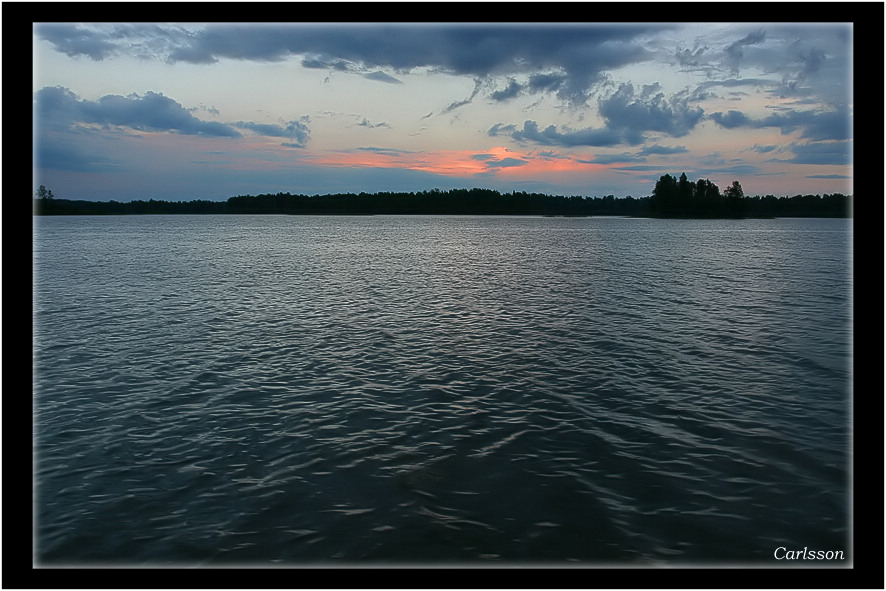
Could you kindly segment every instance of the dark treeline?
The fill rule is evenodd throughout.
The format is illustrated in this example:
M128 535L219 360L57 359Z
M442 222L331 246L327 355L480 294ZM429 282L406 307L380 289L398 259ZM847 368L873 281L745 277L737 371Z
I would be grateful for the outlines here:
M721 193L717 185L706 179L700 179L692 183L684 173L678 178L665 174L657 181L652 196L648 198L648 213L655 217L716 218L767 217L849 217L851 213L851 197L842 194L808 195L797 195L793 197L777 197L773 195L746 197L739 182L735 181Z
M707 180L690 183L692 192L683 192L687 184L684 173L679 182L668 174L660 180L652 197L633 198L561 196L521 192L503 193L488 189L464 189L412 192L344 193L312 196L284 193L234 196L224 201L172 201L149 200L99 202L61 199L44 196L35 200L35 213L41 215L208 214L329 214L333 215L416 214L603 216L610 215L653 217L844 217L850 215L850 198L843 195L798 195L794 197L744 197L737 182L723 193Z
M349 193L309 197L302 195L284 194L234 197L227 200L229 211L237 213L246 213L381 214L427 214L560 215L586 216L591 215L633 215L642 213L645 204L635 198L617 199L612 196L597 198L554 196L544 194L522 192L500 193L494 189L471 189L437 190L414 192Z
M587 198L578 196L567 197L525 192L501 193L495 190L475 189L436 190L416 192L343 193L312 196L284 193L234 196L224 201L207 201L173 202L156 200L123 202L98 202L45 198L35 200L35 213L44 215L123 214L174 214L187 213L210 214L341 214L362 215L385 214L426 214L431 215L454 214L543 215L586 216L591 215L645 215L648 210L648 198L616 198L612 196Z

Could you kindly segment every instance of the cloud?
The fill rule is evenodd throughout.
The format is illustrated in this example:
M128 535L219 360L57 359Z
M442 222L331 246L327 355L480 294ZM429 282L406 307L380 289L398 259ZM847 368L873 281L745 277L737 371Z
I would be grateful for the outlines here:
M127 96L107 95L93 101L81 100L68 89L60 87L45 87L35 94L35 111L50 124L69 126L75 123L125 127L140 131L173 132L188 135L200 135L216 137L241 137L240 133L230 126L222 123L204 121L194 117L191 111L161 93L148 92L141 96L133 94Z
M94 31L75 25L60 24L62 25L39 25L35 27L36 32L44 39L51 43L56 50L71 57L85 56L93 60L98 61L117 54L118 44L112 41L108 35L101 35Z
M777 113L758 119L754 119L739 111L731 110L724 114L720 112L712 113L709 117L720 126L727 129L742 127L756 128L773 127L779 128L783 134L788 134L800 129L802 138L816 141L827 140L844 140L852 138L851 119L847 109L841 109L822 111L802 111L790 110L783 113Z
M775 145L758 145L756 144L750 148L751 151L762 154L777 151L779 150L779 147Z
M291 141L281 144L287 147L305 147L310 137L310 130L307 124L309 121L309 117L303 117L301 121L294 120L287 122L285 126L281 125L239 121L233 124L236 128L249 130L263 136L285 138Z
M391 128L391 125L385 122L376 123L372 123L364 117L357 125L362 127L366 127L371 129L376 128L382 127L387 128Z
M330 69L340 71L347 71L350 69L350 65L345 60L331 59L320 57L313 57L311 58L304 58L301 62L302 67L313 69Z
M499 160L487 161L487 167L492 168L504 168L524 166L529 163L526 160L509 157L506 157Z
M304 147L310 138L309 117L289 121L282 125L240 121L229 124L198 119L192 113L195 109L186 108L176 101L159 93L148 91L143 95L131 94L127 96L107 95L93 101L80 99L68 89L61 87L46 87L36 92L34 110L40 120L41 130L71 131L84 124L126 128L139 131L164 132L211 137L232 138L243 137L238 129L247 130L263 136L286 138L286 147Z
M523 86L519 84L512 78L511 78L507 87L501 90L492 92L491 94L491 98L496 101L501 101L508 100L515 97L521 93Z
M526 83L519 83L516 79L512 77L508 79L508 85L503 89L494 91L490 94L490 98L495 101L506 101L516 97L525 92L534 94L557 91L564 87L568 81L567 75L562 73L539 73L530 75ZM584 102L583 96L580 102Z
M85 57L97 61L127 55L140 59L156 59L169 62L185 61L189 63L201 64L218 62L218 58L204 45L191 43L194 32L182 26L167 24L160 25L147 23L85 24L55 23L38 23L34 29L36 34L51 44L55 50L74 58Z
M522 158L502 157L492 153L478 153L470 155L470 159L484 162L486 166L486 172L490 172L495 169L504 168L510 168L524 166L530 162Z
M563 86L567 81L566 75L562 73L538 73L530 76L527 86L528 90L534 93L557 90Z
M693 100L703 100L717 95L709 91L712 88L736 88L747 87L754 89L759 87L768 88L772 88L774 84L773 80L769 80L762 78L746 78L742 79L731 78L719 80L708 80L698 85L692 93Z
M731 110L726 113L718 112L712 113L709 118L722 127L728 129L745 126L752 126L753 124L750 118L740 111Z
M851 41L852 23L831 23L788 24L768 23L762 28L744 31L740 38L731 40L721 35L709 35L695 39L693 49L679 49L672 55L683 71L699 72L712 80L709 84L715 86L721 84L715 78L725 75L737 76L741 70L752 68L763 75L755 79L732 78L731 82L738 83L742 81L762 87L777 97L815 95L815 99L835 103L844 100L848 72L852 71ZM693 26L688 26L686 36L692 35Z
M353 150L370 152L389 156L398 157L407 154L415 153L407 150L377 147L375 146L366 146L364 147L358 147Z
M402 84L402 81L381 71L376 71L362 75L367 79L393 84Z
M492 136L504 134L509 135L516 141L536 143L541 145L566 147L585 146L611 146L618 145L626 141L625 137L619 132L604 128L600 129L587 128L576 130L565 129L560 131L552 124L542 130L535 121L528 120L523 123L523 129L517 129L513 126L503 126L499 124L490 129L488 133Z
M508 135L512 134L517 131L517 127L513 124L509 124L495 123L488 131L488 136L493 137L500 135Z
M566 160L572 160L571 156L559 153L553 150L543 150L536 153L535 155L539 158L547 160L559 159Z
M687 95L675 95L667 99L658 84L645 85L636 93L631 83L620 84L618 91L606 98L598 100L600 113L605 119L608 127L623 130L632 134L640 134L650 131L662 132L675 137L686 136L704 117L703 108L691 106Z
M819 142L799 143L791 144L790 149L794 155L788 162L799 164L832 165L836 165L843 166L851 164L851 141L829 141L827 142Z
M299 59L302 66L362 72L371 79L394 83L396 79L378 69L401 71L424 68L478 78L524 74L530 77L526 87L535 92L558 90L561 98L582 105L587 99L590 86L602 80L606 71L653 58L640 41L642 35L661 26L640 24L469 24L429 23L420 25L391 23L369 26L358 24L290 24L220 23L208 25L77 25L63 24L36 26L36 34L59 51L73 57L83 56L96 60L125 55L174 63L212 64L224 59L264 61Z
M581 160L585 162L599 164L609 164L633 162L646 162L649 156L662 155L669 155L687 153L690 151L684 146L672 146L651 145L643 148L634 153L625 152L618 154L598 154L594 156L593 160Z
M441 114L446 114L456 109L471 103L485 83L485 81L481 79L474 79L474 89L469 97L460 101L454 101L441 111Z
M742 38L730 44L725 50L726 58L726 62L734 73L738 72L740 62L744 55L744 48L750 46L759 44L766 40L766 34L761 30L755 32L749 33Z
M696 46L693 50L679 48L675 51L674 55L682 69L690 71L695 70L708 71L708 68L704 67L705 62L701 59L709 48L707 46L699 47Z

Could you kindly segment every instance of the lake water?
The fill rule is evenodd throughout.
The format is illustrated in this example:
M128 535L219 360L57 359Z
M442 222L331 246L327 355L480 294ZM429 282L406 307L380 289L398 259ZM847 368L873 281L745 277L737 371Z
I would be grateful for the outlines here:
M48 217L34 218L34 296L35 562L39 565L373 564L554 565L786 564L773 558L776 548L842 551L849 566L852 361L851 219L661 220L627 218L184 216Z

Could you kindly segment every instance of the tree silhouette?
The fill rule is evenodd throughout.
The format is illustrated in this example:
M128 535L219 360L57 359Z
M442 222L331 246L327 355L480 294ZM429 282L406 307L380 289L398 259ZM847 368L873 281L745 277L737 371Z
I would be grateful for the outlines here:
M693 185L688 179L684 171L680 176L677 187L677 195L676 210L682 215L687 215L693 209L692 205L694 189Z
M679 190L676 179L669 174L665 174L657 181L652 194L650 202L650 208L653 214L657 215L666 216L675 215Z
M745 204L743 189L738 181L733 181L732 185L724 191L724 212L730 217L743 217L745 213Z
M760 215L763 209L746 198L739 182L735 181L721 194L719 188L708 179L701 179L694 183L687 178L686 174L682 173L678 180L668 174L662 175L657 182L649 201L649 212L656 217L693 217L716 218L722 217L737 218L745 217L750 211L753 215ZM834 206L841 201L834 199ZM837 211L835 207L828 211Z
M722 199L718 186L707 179L699 179L695 185L694 197L695 213L700 216L708 217L717 215L721 208L721 203Z
M36 192L36 197L39 199L53 199L54 196L51 190L47 190L45 186L41 184Z

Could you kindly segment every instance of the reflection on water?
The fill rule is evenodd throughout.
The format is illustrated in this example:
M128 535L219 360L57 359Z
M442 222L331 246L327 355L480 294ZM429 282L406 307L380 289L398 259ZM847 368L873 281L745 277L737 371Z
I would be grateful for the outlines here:
M41 564L390 563L570 564L768 563L776 546L848 551L848 414L851 326L848 220L668 220L482 217L119 216L36 219L34 324L37 556Z

